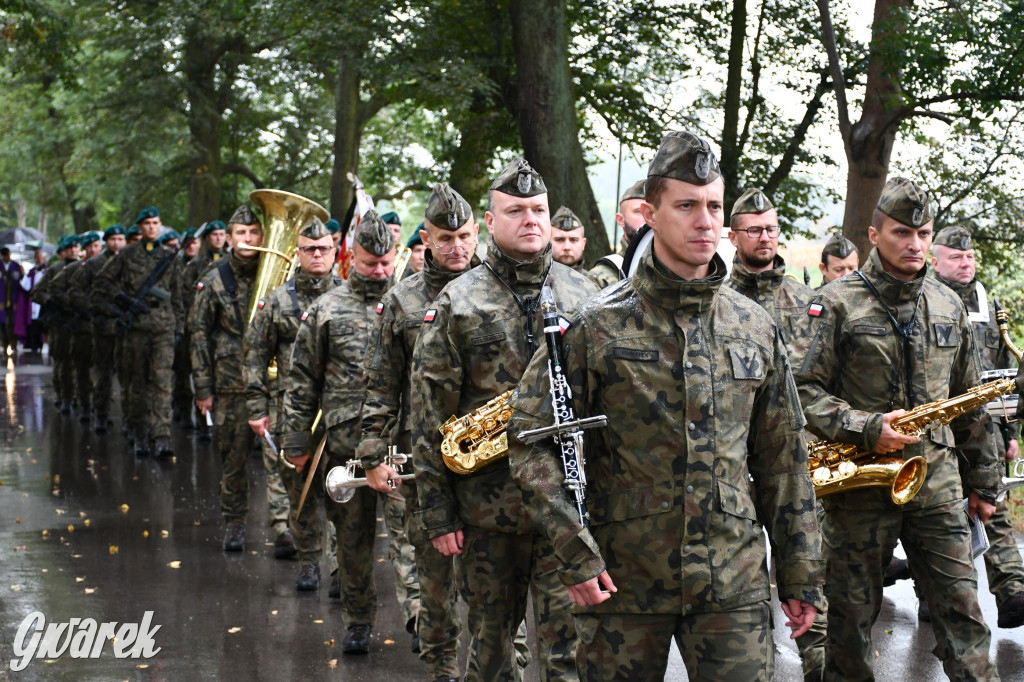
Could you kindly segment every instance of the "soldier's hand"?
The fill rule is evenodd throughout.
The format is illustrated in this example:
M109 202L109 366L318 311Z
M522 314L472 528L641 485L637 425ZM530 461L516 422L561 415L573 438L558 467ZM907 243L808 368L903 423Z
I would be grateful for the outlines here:
M1005 458L1007 462L1011 462L1015 460L1019 453L1018 441L1014 439L1015 440L1010 440L1007 446Z
M440 536L431 540L432 545L444 556L461 555L464 538L464 532L460 529L457 531Z
M366 471L366 477L369 487L378 492L387 493L391 492L393 489L389 481L393 481L395 487L401 485L402 480L398 478L398 473L390 466L383 463L375 467Z
M302 474L309 459L309 453L301 453L303 454L289 455L285 455L286 460L295 466L296 473Z
M263 437L263 435L269 428L269 416L265 416L255 420L247 420L250 427L257 436Z
M213 397L211 396L207 398L202 400L196 399L196 405L202 414L206 414L212 411L213 403Z
M790 635L791 639L795 639L809 630L814 621L817 611L816 607L796 599L789 599L781 603L781 607L788 619L786 623L793 631Z
M612 593L618 591L607 571L603 571L599 576L578 584L567 587L570 599L574 604L581 606L591 606L596 605L610 598Z
M984 523L988 521L991 516L996 512L996 506L980 498L977 493L972 491L968 497L968 506L967 510L969 515L979 519Z
M906 412L902 408L888 413L883 414L881 434L874 450L875 454L883 454L894 453L903 449L908 445L918 443L920 439L918 437L905 435L894 430L891 426L891 421Z

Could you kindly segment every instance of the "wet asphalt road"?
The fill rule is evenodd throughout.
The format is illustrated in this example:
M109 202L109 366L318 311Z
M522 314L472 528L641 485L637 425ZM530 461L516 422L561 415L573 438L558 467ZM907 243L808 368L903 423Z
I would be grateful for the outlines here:
M0 414L0 680L374 680L425 680L427 671L409 649L409 640L395 603L392 572L386 558L386 542L380 537L376 578L380 603L370 656L342 656L339 603L326 597L326 576L320 593L297 593L293 586L296 563L274 559L265 518L266 508L260 459L254 452L251 470L253 485L246 553L229 555L220 551L223 529L219 515L218 464L211 446L174 427L175 462L136 459L125 447L118 418L107 436L95 436L73 417L59 415L52 403L49 369L24 356L16 369L3 372L4 392ZM22 672L10 671L18 629L30 613L41 612L48 623L63 623L75 618L137 623L152 610L153 640L161 650L150 659L116 659L108 643L98 659L32 659ZM929 627L918 628L916 600L909 582L888 589L883 611L874 631L878 680L944 680L939 661L930 653L935 641ZM993 630L992 652L1003 680L1024 682L1024 630ZM801 680L797 650L781 630L776 633L778 680ZM996 610L979 560L982 606L994 627ZM687 679L677 652L671 657L667 680ZM537 680L536 666L529 667L525 679ZM776 604L776 624L785 620Z

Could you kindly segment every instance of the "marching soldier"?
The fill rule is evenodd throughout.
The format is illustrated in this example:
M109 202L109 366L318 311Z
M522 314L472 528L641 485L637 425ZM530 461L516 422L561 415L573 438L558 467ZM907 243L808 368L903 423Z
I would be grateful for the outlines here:
M584 235L584 227L581 221L569 208L562 206L554 214L551 219L552 231L551 243L552 247L552 256L554 260L582 274L587 275L587 271L583 263L583 254L587 239Z
M253 443L245 397L246 387L242 376L243 342L251 296L259 263L259 252L243 248L247 245L260 246L263 238L262 225L248 205L241 205L230 217L227 231L231 246L229 255L208 271L197 284L195 300L189 317L190 351L196 402L201 414L212 413L215 426L215 446L221 457L221 509L226 528L223 546L225 552L243 551L245 544L245 523L249 505L249 486L247 466ZM287 498L275 465L266 470L270 524L275 542L275 555L283 558L294 556L295 551L288 525Z
M822 286L853 272L858 268L859 256L857 249L853 242L843 236L841 232L836 232L826 243L822 251L819 267L823 280Z
M173 421L181 424L183 428L189 431L195 429L192 418L194 396L191 387L191 370L187 338L183 335L175 343L174 372L175 382L172 396L173 414ZM189 265L199 253L203 241L195 239L187 241L197 233L196 228L189 228L183 232L182 237L188 245L180 252L183 266L182 271L182 279L179 285L186 312L190 311L193 298L194 281L190 287L186 282L189 278Z
M474 255L479 227L467 202L445 183L435 185L427 205L424 223L416 237L425 236L428 249L421 272L404 280L384 294L371 336L373 350L365 356L364 370L367 380L367 393L362 413L362 439L357 450L370 487L383 493L389 493L389 481L396 481L397 471L385 461L389 445L396 445L400 453L411 453L412 415L410 409L410 379L413 351L425 314L443 287L478 263ZM405 527L413 546L420 589L420 608L416 625L423 659L433 680L459 679L457 655L461 625L455 607L457 596L453 559L435 552L419 523L415 482L402 486L406 502ZM413 469L410 461L405 471Z
M513 658L513 636L526 614L528 591L532 592L542 680L577 679L573 656L577 641L566 589L558 580L556 548L535 531L523 508L521 491L511 477L504 458L468 475L456 475L442 462L440 425L453 415L466 416L515 386L544 336L538 303L542 285L550 285L569 316L597 291L593 282L552 259L550 221L544 180L520 157L505 167L491 185L486 222L491 237L485 263L447 285L427 312L414 352L412 380L413 439L419 509L426 533L435 548L446 556L459 555L463 578L463 595L469 606L469 625L472 635L466 680L492 680L508 676Z
M342 466L353 457L360 438L360 413L365 393L362 365L370 344L370 330L382 296L392 282L395 254L394 236L374 210L366 212L354 237L353 267L348 279L339 286L318 298L302 316L286 380L280 448L302 474L312 452L311 429L317 410L322 410L326 436L327 467ZM376 591L373 578L373 551L378 493L361 485L349 502L343 504L327 499L327 514L336 531L344 632L342 651L347 654L368 654L377 606ZM393 490L383 499L393 557L410 551L402 546L401 518L405 508L400 494ZM418 611L418 587L396 565L399 604L408 622ZM307 503L318 507L323 488L323 480L314 480ZM404 560L395 564L408 565Z
M615 218L617 224L622 233L616 252L600 258L588 274L601 289L615 283L626 277L622 271L623 257L631 242L644 224L644 220L641 208L644 201L644 195L645 179L641 179L628 188L621 198Z
M989 655L990 633L981 614L963 499L968 496L968 512L986 521L991 515L998 472L993 426L983 410L976 410L945 426L935 426L923 440L894 431L890 422L906 410L963 393L979 383L978 357L966 311L956 294L926 275L926 259L932 239L932 209L929 195L910 179L890 178L884 187L868 232L873 248L862 270L824 287L808 309L813 342L795 377L810 432L825 439L899 457L924 456L929 463L923 486L912 500L898 507L891 501L889 491L878 487L851 490L821 498L826 517L822 526L823 552L827 562L826 593L829 605L824 677L855 680L872 678L871 630L881 607L883 575L898 539L904 544L911 569L928 601L937 643L935 651L950 679L999 679ZM958 448L970 470L961 478L954 448Z
M965 305L980 358L982 371L998 369L1015 368L1017 363L1001 339L993 305L984 286L975 278L976 268L972 235L966 227L950 226L939 232L933 244L932 266L938 280L953 290ZM1015 538L1006 500L996 502L996 511L984 525L991 546L984 556L989 588L996 600L998 612L997 625L1001 628L1014 628L1024 625L1024 566ZM1000 461L1011 462L1019 455L1018 440L1020 429L1018 421L1011 423L1000 420L996 444Z
M90 295L97 275L104 265L124 247L126 242L125 229L121 224L114 224L103 232L104 250L82 262L82 266L74 268L71 278L71 302L76 309L83 311L92 318L92 355L89 360L92 370L92 386L93 406L95 413L94 429L97 434L107 433L109 421L116 333L115 321L105 317L96 310Z
M148 310L136 316L130 329L123 335L122 344L127 375L127 395L123 397L129 442L134 444L136 456L144 456L152 452L161 457L169 457L174 453L170 443L171 393L173 386L173 351L175 335L181 333L184 321L180 292L177 286L181 265L173 250L156 242L162 225L159 212L155 207L148 207L139 212L138 223L142 239L129 244L114 258L109 258L96 276L91 306L108 317L120 317L127 312L117 309L115 300L119 294L142 299ZM147 291L140 291L145 281L165 262L169 263L155 284Z
M39 283L31 292L31 300L42 307L41 317L45 322L49 346L49 352L53 365L52 378L56 396L56 405L62 414L70 414L74 396L72 368L69 357L72 335L61 327L60 322L61 313L59 309L60 304L53 283L62 270L78 260L79 250L79 243L76 235L62 237L57 246L58 261L48 268Z
M140 230L138 222L128 228L126 232L126 240L128 244L143 240L142 234Z
M608 426L584 432L589 529L561 486L565 479L561 450L548 439L525 447L514 437L523 430L551 424L547 349L535 355L510 403L516 410L508 435L513 472L531 516L558 550L560 576L576 606L579 675L588 680L663 679L672 640L676 640L691 679L772 679L774 667L770 589L764 529L771 539L779 595L795 636L809 628L821 599L822 564L799 407L782 340L766 311L725 285L726 266L716 252L723 224L724 187L713 152L705 140L686 132L667 133L650 167L643 211L655 237L631 280L607 289L575 316L562 337L564 373L570 383L578 417L606 414Z
M249 424L253 431L261 436L268 430L279 443L282 431L280 420L284 398L284 379L289 374L292 348L299 328L301 315L319 296L336 287L341 282L330 274L334 259L334 245L330 234L319 219L315 218L299 232L298 243L299 270L295 276L268 294L265 299L258 302L253 320L246 333L244 374ZM290 502L289 527L300 565L295 584L298 591L313 591L319 589L323 538L320 508L314 504L305 504L301 513L296 513L305 477L290 467L279 467L277 461L265 463L278 470ZM271 382L268 377L268 367L276 362L278 380Z

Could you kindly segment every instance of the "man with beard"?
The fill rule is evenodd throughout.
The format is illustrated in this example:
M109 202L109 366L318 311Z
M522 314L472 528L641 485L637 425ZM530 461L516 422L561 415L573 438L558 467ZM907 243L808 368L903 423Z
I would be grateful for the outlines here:
M601 258L589 272L590 277L601 289L620 280L625 276L622 270L622 258L637 233L644 224L642 209L645 193L644 189L646 180L642 178L628 188L620 200L619 209L615 217L616 223L622 232L617 251Z
M569 208L562 206L556 211L551 220L552 230L552 256L554 260L586 276L587 272L583 264L583 254L587 240L584 234L584 227L581 221Z

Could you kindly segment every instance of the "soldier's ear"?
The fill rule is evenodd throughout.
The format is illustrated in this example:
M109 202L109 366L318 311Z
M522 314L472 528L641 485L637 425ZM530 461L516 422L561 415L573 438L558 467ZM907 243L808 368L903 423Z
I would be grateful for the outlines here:
M871 225L868 228L868 232L869 240L871 244L877 246L877 240L878 230L875 226Z

